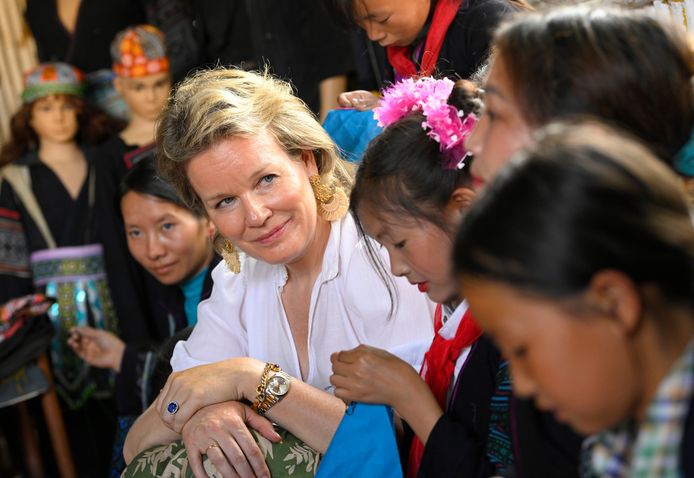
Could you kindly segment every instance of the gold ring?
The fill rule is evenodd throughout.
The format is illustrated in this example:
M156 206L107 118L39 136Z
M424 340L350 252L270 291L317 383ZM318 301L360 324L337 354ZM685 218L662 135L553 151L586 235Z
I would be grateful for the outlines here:
M205 451L207 452L211 448L219 448L219 444L215 441L209 445L208 446Z

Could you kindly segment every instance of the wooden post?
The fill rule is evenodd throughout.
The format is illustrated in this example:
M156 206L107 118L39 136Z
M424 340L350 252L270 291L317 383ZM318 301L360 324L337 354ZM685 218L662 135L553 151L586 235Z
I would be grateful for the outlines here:
M62 478L74 478L77 476L72 456L70 450L60 408L55 390L53 379L47 357L44 352L39 358L38 364L45 375L49 382L49 389L41 397L41 402L44 414L51 440L59 471Z

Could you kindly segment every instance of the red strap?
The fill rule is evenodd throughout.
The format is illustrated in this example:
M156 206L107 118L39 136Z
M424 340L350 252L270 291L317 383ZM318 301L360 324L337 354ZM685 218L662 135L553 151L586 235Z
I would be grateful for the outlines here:
M462 0L438 0L432 18L431 24L425 40L421 64L419 70L410 57L410 46L387 46L387 54L389 62L393 67L398 75L403 77L426 76L431 76L434 71L448 29L458 13Z
M435 314L435 326L436 332L431 347L425 355L421 374L437 400L442 409L446 409L446 395L453 377L456 362L462 350L472 345L482 334L482 330L476 323L469 309L464 314L453 338L449 340L442 337L438 332L442 324L442 315L441 306L438 305ZM420 466L424 450L424 446L416 435L410 449L407 474L408 478L414 478Z
M15 220L19 220L20 219L20 215L18 211L13 210L5 208L0 208L0 217L4 217Z
M131 169L133 165L133 158L145 152L154 148L155 144L151 142L150 144L144 145L124 154L123 159L127 169Z

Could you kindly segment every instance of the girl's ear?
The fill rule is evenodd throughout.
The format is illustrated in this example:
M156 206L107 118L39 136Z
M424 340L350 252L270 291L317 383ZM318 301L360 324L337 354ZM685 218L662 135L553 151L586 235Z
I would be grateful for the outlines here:
M453 191L444 211L446 217L449 217L457 222L461 219L464 213L472 204L475 198L476 193L472 189L465 187L458 187Z
M600 313L614 319L625 335L631 335L638 329L643 309L641 296L635 283L625 273L615 270L608 269L597 272L591 279L586 295L589 302L599 309Z

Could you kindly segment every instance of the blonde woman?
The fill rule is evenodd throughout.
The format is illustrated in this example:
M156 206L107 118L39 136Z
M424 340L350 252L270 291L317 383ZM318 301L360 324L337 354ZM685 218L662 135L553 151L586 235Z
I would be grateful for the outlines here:
M254 383L282 383L272 392L256 397L253 408L263 414L280 401L288 421L282 424L322 451L337 426L345 406L330 394L331 353L364 343L388 348L432 337L433 304L405 279L390 276L386 251L372 256L347 209L353 173L338 156L334 145L306 106L292 94L289 85L268 75L227 69L217 69L196 74L177 88L164 112L157 131L160 171L177 189L186 202L209 217L219 232L217 244L225 260L213 273L214 286L211 298L200 305L197 325L189 340L177 344L171 363L175 372L236 357L249 357L280 366L253 367ZM279 439L269 423L241 402L226 402L197 409L195 395L204 395L205 382L221 368L209 364L186 375L186 387L179 387L171 400L170 385L165 386L166 403L156 402L134 425L125 444L126 461L148 447L183 438L192 468L202 476L201 456L205 454L224 476L269 476L263 457L247 428L247 423L272 440ZM230 361L225 373L233 374L233 365L245 361ZM242 372L248 377L248 366Z

